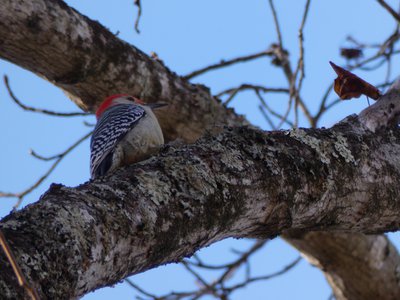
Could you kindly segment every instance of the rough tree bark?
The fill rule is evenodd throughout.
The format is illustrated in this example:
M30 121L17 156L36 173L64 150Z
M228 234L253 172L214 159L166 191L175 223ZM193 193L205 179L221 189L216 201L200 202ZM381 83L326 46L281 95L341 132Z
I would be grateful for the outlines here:
M300 129L289 131L265 132L248 127L228 128L218 135L205 137L192 145L180 147L166 146L159 155L148 160L119 170L112 175L92 181L75 188L53 185L40 201L6 217L0 224L18 259L24 272L44 299L74 298L99 287L116 283L123 277L140 272L167 262L173 262L192 254L196 249L228 237L249 237L272 238L286 231L336 230L376 233L400 229L400 160L400 131L388 131L377 136L368 131L354 117L329 129ZM16 285L10 269L0 275L0 291L16 299ZM398 296L398 281L385 281L385 289Z
M177 155L201 154L202 145L208 149L207 155L218 154L211 151L225 149L217 139L211 137L193 146L180 149L165 150L161 156L146 163L123 170L103 181L90 183L73 190L55 186L36 204L19 213L7 217L2 226L25 272L42 294L51 297L63 290L65 297L80 295L88 290L112 283L131 273L142 271L159 263L176 260L191 253L200 246L228 236L238 236L240 232L270 237L291 230L347 230L361 232L379 232L399 228L396 221L397 169L398 140L396 131L372 136L354 122L328 131L294 131L291 136L282 136L282 143L293 156L282 153L278 161L273 150L277 145L270 145L271 149L265 149L272 157L249 157L245 145L224 157L237 163L231 166L208 161L192 164L190 170L170 167L166 153L172 157L170 163L180 165L172 159ZM3 1L0 10L0 56L47 79L67 92L73 101L86 110L93 110L107 93L127 92L151 101L161 100L170 103L169 110L159 116L165 133L169 141L179 137L191 143L204 133L208 125L243 125L245 121L222 106L204 87L192 85L171 72L158 61L150 58L137 49L121 41L96 22L91 21L60 1L10 1ZM366 237L357 235L358 239L340 239L332 235L313 233L298 235L291 243L319 261L331 261L330 268L321 263L328 278L336 278L338 282L350 281L347 285L332 283L334 290L339 299L361 298L348 287L363 283L340 263L344 257L317 246L318 241L336 242L344 255L357 247L358 257L369 257L371 243L381 247L379 253L388 246L378 242L382 237ZM254 209L267 204L265 212L246 218L251 198L244 194L230 198L234 184L246 186L247 177L236 178L228 176L239 165L238 157L243 158L242 169L248 163L265 165L265 184L291 178L269 173L275 167L308 165L309 161L299 162L300 154L316 160L309 170L317 173L304 174L300 170L284 169L300 181L277 185L289 189L292 194L277 190L274 186L260 190ZM179 182L183 171L195 173L205 165L217 176L226 171L227 176L214 177L219 189L206 190L207 206L194 194L186 193L206 184L209 177L198 179L192 175ZM192 232L183 231L184 226L169 221L163 209L168 204L173 206L180 218L191 217L197 222ZM377 277L388 278L388 282L395 282L398 275L388 268L378 268L379 276L371 276L364 289L372 293L381 282ZM153 171L162 176L165 168L171 171L165 179L175 186L176 194L171 196L173 189L160 198L158 187L168 188L167 184L148 176ZM152 227L157 220L165 230L177 230L179 239L174 246ZM339 178L363 182L365 191L355 185L337 185L336 178L327 177L316 183L317 175L326 176L340 171ZM11 273L3 272L1 286L12 293L22 293L16 286ZM240 129L256 139L244 142L258 145L257 139L268 140L261 132ZM241 130L221 133L220 138L239 139ZM117 175L127 171L133 182L127 182ZM132 244L136 239L149 242L138 249ZM338 129L342 130L341 136L349 136L344 144L339 135L331 133ZM399 286L394 284L390 288L399 299ZM381 221L389 209L394 219ZM75 274L65 264L65 260L77 267ZM392 293L382 293L379 299L391 299ZM396 267L400 265L398 255L390 260ZM120 267L117 254L121 257L128 268ZM130 172L138 169L142 170L138 178ZM220 213L224 213L224 224L218 223ZM149 188L155 195L145 195L143 191ZM25 240L31 241L40 248L34 249ZM375 171L385 179L371 177ZM383 256L381 266L387 266L387 259ZM292 221L303 216L304 223ZM47 225L36 221L51 220ZM91 274L93 270L99 273L100 278ZM347 205L340 202L340 198L348 200ZM113 193L110 187L118 189L118 194ZM359 139L353 134L352 130L359 133ZM358 142L368 148L358 148ZM68 223L73 215L75 223ZM381 202L372 201L377 196ZM376 170L383 163L384 169ZM329 206L325 199L332 199ZM365 199L359 199L358 195L364 195ZM329 145L338 146L329 150ZM115 261L115 269L110 267Z
M325 275L334 292L337 299L399 299L399 291L400 269L398 262L400 258L398 252L384 235L373 235L337 233L327 232L309 232L306 234L292 233L287 241L301 251L308 260L322 271ZM373 288L365 288L372 283L370 278L374 278L374 283ZM352 241L349 246L349 241Z

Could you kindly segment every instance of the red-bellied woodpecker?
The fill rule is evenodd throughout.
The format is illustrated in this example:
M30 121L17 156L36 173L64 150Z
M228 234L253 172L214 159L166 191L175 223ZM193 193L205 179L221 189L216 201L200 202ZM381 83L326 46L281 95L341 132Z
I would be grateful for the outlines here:
M161 103L150 104L146 105L140 100L129 95L123 94L116 94L105 99L96 112L97 123L92 136L90 145L91 149L90 169L92 179L110 172L123 165L126 165L146 159L158 149L164 142L163 135L157 119L151 110L166 105Z

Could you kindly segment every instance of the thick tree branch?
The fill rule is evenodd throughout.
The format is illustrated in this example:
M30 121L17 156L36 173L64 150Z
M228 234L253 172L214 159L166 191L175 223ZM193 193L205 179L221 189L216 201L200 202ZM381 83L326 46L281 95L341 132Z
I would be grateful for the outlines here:
M204 129L217 124L245 124L243 119L220 105L220 101L211 96L208 89L202 86L191 84L172 72L159 61L151 58L133 46L121 40L98 23L82 15L59 0L48 1L44 0L24 0L20 1L4 0L0 9L0 57L10 61L45 78L68 93L73 101L85 111L93 111L106 96L115 93L128 93L139 97L148 102L162 101L171 104L158 115L168 141L180 137L187 141L192 142L202 135Z
M396 80L392 85L386 94L382 97L375 103L361 112L360 115L360 120L367 128L373 132L384 129L388 127L395 127L399 124L400 110L400 101L399 97L400 91L400 80Z
M109 176L72 188L55 185L36 203L5 218L1 226L26 276L44 299L76 297L96 288L115 283L122 278L168 262L178 261L201 247L228 237L254 237L271 238L288 231L336 230L369 233L377 233L400 229L400 188L400 130L389 131L376 135L365 129L354 116L330 129L299 129L291 131L264 132L250 128L227 129L218 135L205 137L193 145L184 147L166 146L157 157L119 170ZM17 289L6 271L0 274L0 293L18 298ZM396 292L400 297L400 287Z
M311 232L304 234L291 234L288 241L303 253L307 253L306 258L314 265L322 270L331 286L337 299L399 299L400 291L399 283L400 277L399 271L400 267L399 263L400 259L398 252L390 242L384 235L374 235L368 236L361 234L355 234L319 232ZM372 287L370 278L374 278Z

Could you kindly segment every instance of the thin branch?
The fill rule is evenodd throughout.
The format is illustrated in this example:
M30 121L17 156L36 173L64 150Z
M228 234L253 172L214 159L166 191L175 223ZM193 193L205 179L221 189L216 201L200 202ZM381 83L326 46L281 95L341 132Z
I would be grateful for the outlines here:
M291 109L293 103L293 99L291 96L290 99L289 99L287 108L285 112L280 119L280 123L277 126L277 128L280 128L285 122L289 122L288 121L287 119Z
M22 103L14 94L10 86L8 76L4 74L4 82L7 90L10 96L18 106L27 111L29 111L46 114L46 115L57 116L65 117L80 116L85 116L90 115L90 113L82 112L65 113L59 112L50 111L50 110L36 108L28 106Z
M30 155L31 155L36 158L43 161L48 161L56 159L60 157L60 154L54 155L49 157L45 157L36 153L34 150L30 149Z
M25 196L30 193L38 187L39 187L42 182L49 176L56 167L68 153L69 153L89 137L92 133L92 131L90 131L90 132L86 134L60 154L55 155L54 157L50 157L50 159L53 158L57 158L45 174L38 179L34 184L25 190L19 193L10 193L0 192L0 197L9 197L18 198L18 202L15 204L13 208L14 210L18 208L22 201ZM47 159L41 156L37 155L37 157L44 158L44 160L48 160Z
M0 197L3 198L13 198L18 196L14 193L6 192L1 192L0 190Z
M232 91L229 96L224 102L223 104L226 106L228 106L228 105L234 98L239 92L240 91L241 91L240 87L238 87L238 88Z
M289 94L288 109L284 115L286 119L291 110L292 105L293 101L293 96L296 95L296 91L294 75L292 70L288 56L288 52L279 46L280 45L273 44L270 49L274 51L275 60L279 63L276 64L281 67L283 71L289 85ZM308 108L304 102L298 94L296 100L299 106L310 123L312 122L312 116ZM278 127L283 125L283 121L281 121ZM272 1L269 2L273 5Z
M303 31L307 18L311 1L307 0L303 15L303 16L299 30L298 39L299 37L299 57L296 70L293 77L294 85L297 79L298 74L300 73L299 81L298 81L295 93L295 119L294 126L297 127L298 125L298 112L299 100L299 96L302 86L303 81L305 76L304 63L304 44L303 46L304 38Z
M376 54L368 58L353 65L350 65L349 68L350 71L355 69L358 68L362 67L367 64L372 62L380 58L382 58L381 57L383 53L380 53L379 50ZM400 50L396 50L392 52L392 55L400 53Z
M225 94L229 94L229 97L225 100L224 105L227 106L240 91L251 90L258 91L262 91L266 93L270 92L273 93L288 93L289 91L288 89L284 88L269 88L262 86L247 84L242 84L236 88L232 88L222 91L215 96L220 97Z
M136 16L135 27L134 25L135 31L139 34L140 32L139 27L139 23L142 11L141 1L139 0L134 0L134 5L137 6L138 10L137 17Z
M258 241L234 263L229 264L225 272L210 286L206 286L202 290L197 291L196 295L191 299L197 299L204 295L205 293L210 292L216 293L218 291L221 293L220 298L227 299L227 295L228 295L234 291L248 285L250 283L263 280L267 280L276 277L285 273L293 268L298 264L302 257L299 257L289 264L282 269L274 273L267 275L262 276L250 277L250 272L248 264L248 257L259 249L264 245L266 241L261 240ZM238 284L234 285L230 287L224 287L224 283L231 276L233 272L237 270L241 264L246 264L246 271L245 280ZM218 268L217 266L201 265L194 264L196 266L203 268L209 269L213 269ZM187 262L189 265L194 263Z
M221 265L212 265L204 264L200 259L198 256L194 256L194 259L198 262L194 262L187 260L185 261L186 263L200 268L213 270L224 269L228 268L233 267L239 264L253 253L255 252L264 246L267 241L265 240L259 240L250 247L250 249L243 253L241 257L233 262Z
M265 108L261 105L259 105L259 109L261 113L265 119L272 130L276 130L277 128L276 126L268 115L268 114L265 110Z
M0 244L9 261L16 276L19 284L22 288L23 287L32 300L38 300L40 299L35 289L32 288L28 283L14 256L12 251L7 242L1 230L0 231Z
M323 96L319 106L318 112L314 115L313 119L313 123L314 127L318 125L317 124L321 117L326 111L326 103L331 92L333 87L333 84L330 84L328 88L326 90Z
M393 8L388 5L384 0L377 0L377 2L389 12L397 22L400 22L400 16L397 12L393 10Z
M83 120L83 125L87 127L95 127L95 124L94 123L90 123L85 120L84 122Z
M332 292L328 298L328 300L335 300L335 297L333 293Z
M245 83L237 87L227 89L222 91L215 95L216 97L220 97L226 94L231 94L236 91L252 90L256 90L261 91L265 93L271 92L272 93L289 93L289 89L285 88L269 88L264 86L249 84Z
M209 284L195 271L191 268L190 268L189 264L186 261L182 261L181 263L189 273L191 273L202 285L204 287L210 288Z
M159 298L157 296L146 291L139 286L134 283L128 278L127 277L124 281L127 283L132 287L144 295L150 297L154 299L155 299Z
M272 12L275 26L277 34L279 46L282 50L283 49L283 45L282 36L280 28L278 19L276 10L273 3L273 0L269 0L269 4Z
M389 82L390 81L392 66L392 57L394 49L394 44L396 40L393 39L397 38L398 40L399 35L400 23L397 23L396 26L395 31L392 36L391 42L389 48L389 53L386 54L387 64L387 70L386 75L385 82Z
M325 107L326 112L327 111L333 107L334 106L338 104L344 100L339 99L341 98L337 98L334 100Z
M387 62L387 58L385 57L382 58L382 54L378 56L377 55L375 59L379 59L381 60L377 61L375 65L369 66L360 66L356 68L363 71L373 71L377 69ZM352 68L351 64L348 64L350 70L355 68ZM372 62L373 61L369 62L372 63Z
M261 103L261 107L266 109L269 113L280 120L284 120L284 124L285 123L291 127L295 126L294 125L294 124L282 115L278 113L271 108L270 107L258 91L255 91L256 95L260 101ZM278 126L274 126L273 130L274 129L278 129L279 128ZM262 110L263 114L264 113L266 112ZM279 125L282 126L282 125L283 124Z
M284 274L293 268L300 262L302 258L299 255L299 257L279 271L276 272L268 275L255 277L249 279L241 283L235 285L228 288L224 288L225 291L230 292L239 288L246 286L250 283L262 280L267 280L281 275Z
M200 75L209 71L229 66L237 63L244 62L248 61L267 56L271 56L274 52L270 50L266 50L257 53L239 57L233 59L227 60L222 60L218 63L208 66L192 72L184 76L183 77L183 78L188 79L192 79L192 78Z
M217 282L223 282L227 277L231 275L232 272L238 268L241 264L245 263L250 255L254 253L260 249L265 245L266 241L264 240L258 240L247 252L243 253L243 255L235 262L229 265L228 269L224 272Z

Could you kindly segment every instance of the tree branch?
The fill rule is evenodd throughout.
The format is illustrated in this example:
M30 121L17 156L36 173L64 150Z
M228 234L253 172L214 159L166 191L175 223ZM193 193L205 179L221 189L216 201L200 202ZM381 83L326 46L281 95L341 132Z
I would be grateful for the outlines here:
M75 112L69 113L57 112L44 109L37 108L28 106L22 103L14 94L10 86L8 76L4 75L6 76L3 77L6 88L9 94L9 95L16 104L23 109L27 111L35 112L53 116L62 117L84 116L90 115L88 114L90 113L80 112Z
M234 114L233 110L227 110L221 105L219 100L211 96L209 90L203 86L191 84L172 72L159 61L151 58L133 46L119 39L100 24L80 14L60 0L24 0L20 1L4 0L0 9L0 57L31 71L48 80L65 91L75 103L85 111L94 111L105 97L115 93L128 93L141 98L147 102L163 101L169 104L168 109L159 112L158 116L167 140L172 140L179 137L191 143L202 135L205 129L216 124L245 124L244 119Z
M304 253L310 254L305 256L309 262L322 270L333 290L337 299L388 299L393 300L398 299L400 294L398 282L399 276L398 274L400 257L396 249L384 235L373 235L369 236L354 233L350 234L344 233L312 232L304 233L288 235L288 242ZM374 278L372 287L370 278ZM353 241L349 246L349 240ZM353 278L359 278L355 281Z
M218 69L232 65L238 63L250 61L259 58L267 56L272 56L274 52L270 49L265 50L267 51L262 51L257 53L244 56L242 56L228 60L222 60L218 63L213 64L211 65L192 72L184 76L185 79L191 79L195 77L205 73L212 70Z
M390 6L383 0L377 0L377 2L389 12L397 22L400 22L400 15Z
M199 248L228 237L254 237L271 238L289 230L295 231L334 230L368 233L378 233L399 229L400 209L399 195L400 177L400 131L389 131L376 135L365 129L354 116L330 129L300 129L289 131L265 132L250 128L228 128L218 135L205 137L195 144L178 148L171 145L166 146L157 157L119 170L109 176L72 188L54 184L40 201L6 217L0 226L14 250L22 270L42 298L76 297L94 289L115 283L125 277L168 262L174 262L192 254ZM5 271L0 274L0 293L18 298L17 289L9 280L9 274Z

